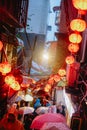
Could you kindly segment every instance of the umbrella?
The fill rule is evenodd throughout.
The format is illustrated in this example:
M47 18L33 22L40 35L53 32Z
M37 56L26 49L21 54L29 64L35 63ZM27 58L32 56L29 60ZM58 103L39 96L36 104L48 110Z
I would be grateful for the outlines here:
M32 120L31 128L39 129L45 124L43 123L52 122L62 122L66 123L66 118L62 115L59 113L48 113L40 115L36 117L35 117L33 121Z
M45 123L40 130L71 130L68 126L67 124L61 122L57 123L51 122L53 123L49 122L51 123Z
M24 98L20 96L17 96L15 100L15 102L20 102L18 101L24 100Z
M37 108L35 112L38 114L48 113L48 107L40 106L42 107Z
M24 101L28 102L29 101L33 101L33 97L31 95L27 94L24 96Z
M26 114L33 113L34 112L34 108L32 107L20 107L18 113L21 114L25 115Z

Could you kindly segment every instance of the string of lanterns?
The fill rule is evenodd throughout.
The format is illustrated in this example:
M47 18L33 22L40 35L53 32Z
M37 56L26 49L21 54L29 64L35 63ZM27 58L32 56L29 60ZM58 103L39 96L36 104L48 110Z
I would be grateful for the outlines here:
M21 84L23 79L22 78L22 77L17 70L18 69L12 70L11 66L12 65L7 62L9 61L6 61L1 63L0 64L0 72L4 78L2 79L4 79L4 83L10 87L12 89L16 91L20 90L20 84ZM0 42L0 51L4 50L3 48L3 44L1 40ZM6 60L7 60L6 55L5 56ZM20 80L21 77L21 82Z
M75 62L75 57L74 56L79 50L79 46L82 40L82 37L80 33L84 31L85 30L87 25L86 24L85 20L82 19L82 15L85 15L86 14L87 6L87 0L72 0L73 6L78 10L78 14L77 18L72 20L70 23L70 28L72 31L72 32L69 36L70 45L69 43L68 48L68 49L71 54L71 55L66 57L65 61L67 64L71 64Z
M9 64L7 60L7 56L5 54L6 62L4 62L0 63L0 73L1 73L4 80L5 85L9 86L8 87L8 92L10 88L11 89L15 91L19 91L21 89L22 85L23 78L22 77L17 71L15 68L12 70L11 65L12 64ZM50 84L48 79L48 82L44 88L44 91L47 92L51 91L51 87L52 81L54 81L57 83L58 82L62 79L62 77L66 75L66 70L62 68L60 69L59 69L58 73L53 75L52 78L48 78L51 80L51 82ZM0 51L5 50L3 48L3 44L0 40Z
M68 55L65 59L66 64L69 65L73 65L71 64L75 63L76 59L75 58L75 54L79 51L80 47L79 47L82 40L82 35L79 33L81 33L85 30L87 25L86 24L85 20L82 19L82 16L86 14L87 8L87 0L72 0L73 5L78 11L78 13L77 18L73 19L70 23L71 34L69 34L69 42L70 42L68 46L68 49L70 53L70 55Z
M68 64L73 64L75 61L74 53L75 55L79 50L79 44L81 43L82 39L82 37L80 33L84 31L86 28L86 22L80 17L83 15L85 15L87 8L87 0L72 0L73 6L78 10L78 14L77 18L72 20L70 23L70 27L73 32L69 35L69 39L70 43L68 47L69 52L70 50L71 55L66 57L65 62ZM5 83L9 85L12 89L17 90L21 89L20 88L20 85L16 79L14 75L9 74L11 71L11 65L7 62L2 62L4 63L0 63L0 72L3 73L1 74L5 76ZM60 76L64 76L66 72L64 69L60 69L58 72L58 73ZM0 52L3 48L3 44L0 40ZM56 78L56 75L54 78L55 80L59 77Z

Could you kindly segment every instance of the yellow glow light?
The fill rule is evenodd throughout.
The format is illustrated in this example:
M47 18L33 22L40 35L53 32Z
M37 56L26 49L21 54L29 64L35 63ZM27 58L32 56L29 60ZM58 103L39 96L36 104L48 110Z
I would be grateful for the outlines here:
M46 53L44 54L43 55L44 60L45 59L49 59L49 55Z

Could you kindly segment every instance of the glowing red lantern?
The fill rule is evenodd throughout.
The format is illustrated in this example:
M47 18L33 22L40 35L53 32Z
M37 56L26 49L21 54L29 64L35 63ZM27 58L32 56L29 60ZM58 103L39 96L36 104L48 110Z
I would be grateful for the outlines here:
M18 82L16 80L14 83L9 85L12 89L16 91L20 90L20 86Z
M71 64L75 62L75 58L72 56L67 56L65 60L67 64Z
M79 19L75 19L73 20L72 20L70 24L70 28L74 31L82 32L83 31L86 29L86 22L83 20Z
M31 85L27 83L26 83L22 83L21 86L23 88L27 88Z
M10 72L11 70L11 65L7 62L3 62L5 63L1 63L0 66L0 72L4 75Z
M73 34L69 35L69 41L73 43L80 43L82 39L81 35L77 33L71 33Z
M79 10L87 10L87 0L72 0L74 7Z
M58 74L61 76L65 76L66 74L66 70L64 69L59 69Z
M80 45L76 44L71 43L70 45L69 43L68 49L71 53L75 53L78 52L79 48L79 46Z
M48 80L48 84L49 84L53 85L54 81L53 77L50 77Z
M15 81L15 77L13 75L9 75L5 77L5 83L9 85L13 84Z
M1 51L3 47L3 44L0 40L0 51Z
M18 82L16 81L14 76L13 75L9 75L5 77L5 82L8 86L9 84L9 87L17 91L20 89L20 86Z
M49 92L51 88L51 85L49 84L47 84L44 89L45 92Z
M57 74L55 74L53 78L55 82L61 81L60 80L60 76Z

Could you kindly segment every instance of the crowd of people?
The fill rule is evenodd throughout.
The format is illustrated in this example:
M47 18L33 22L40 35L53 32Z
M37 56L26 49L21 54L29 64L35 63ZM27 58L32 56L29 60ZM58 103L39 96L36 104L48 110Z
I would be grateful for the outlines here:
M51 113L60 113L64 116L66 116L66 112L65 108L66 110L65 106L60 103L59 105L55 105L55 103L51 104L53 103L49 100L45 98L43 98L43 100L39 98L37 98L34 102L33 104L34 112L27 114L24 115L24 116L18 112L19 106L18 108L17 104L15 105L11 105L11 106L8 110L8 111L3 117L0 122L0 130L17 130L15 129L20 130L32 130L31 127L30 128L32 122L35 117L39 115L36 111L37 111L38 108L43 106L48 108L48 112L47 110L46 112ZM39 114L43 114L45 113L44 109L42 112L42 113ZM24 107L24 104L23 105Z

